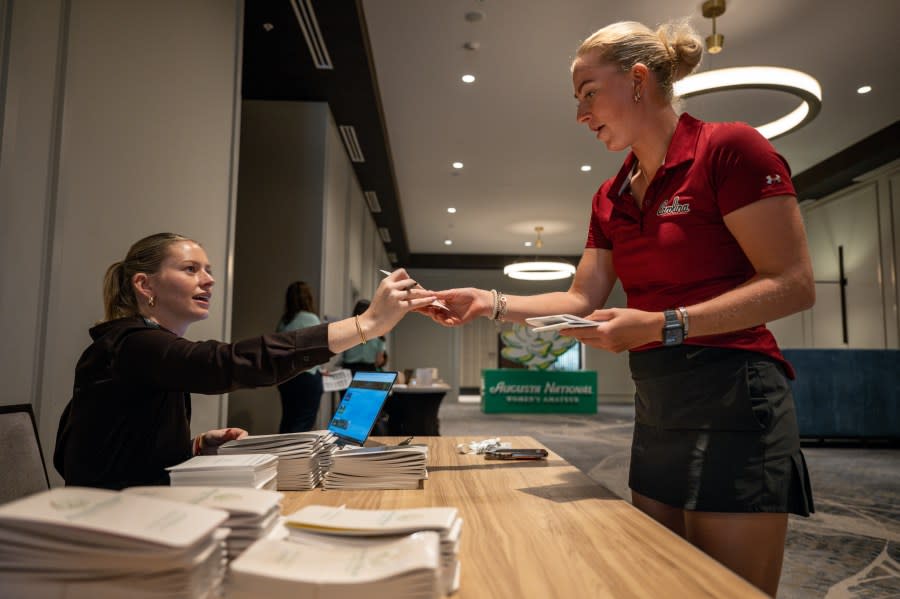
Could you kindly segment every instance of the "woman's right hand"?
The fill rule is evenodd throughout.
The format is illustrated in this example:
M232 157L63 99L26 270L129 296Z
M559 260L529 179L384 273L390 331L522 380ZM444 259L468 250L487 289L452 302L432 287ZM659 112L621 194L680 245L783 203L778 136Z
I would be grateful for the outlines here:
M473 288L460 288L436 292L435 296L448 307L449 311L443 310L433 307L420 310L442 325L450 327L463 325L480 316L490 317L494 309L493 302L493 296L490 291Z
M409 311L416 310L428 305L436 299L435 293L424 289L411 279L405 269L400 268L396 270L382 280L374 294L369 307L359 318L364 321L364 329L368 331L368 338L378 337L390 331Z

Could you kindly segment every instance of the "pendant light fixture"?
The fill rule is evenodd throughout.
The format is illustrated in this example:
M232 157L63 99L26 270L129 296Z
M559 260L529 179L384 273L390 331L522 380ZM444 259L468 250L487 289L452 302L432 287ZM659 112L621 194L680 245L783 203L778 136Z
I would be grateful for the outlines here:
M756 128L766 139L773 139L787 134L807 124L817 116L821 108L822 91L819 82L811 76L801 71L779 67L767 66L750 66L712 70L689 76L673 84L675 96L686 98L714 92L742 89L771 90L788 93L797 97L801 102L799 106L786 115ZM707 0L702 6L702 13L704 17L712 19L714 33L706 38L707 49L710 54L717 54L723 50L724 36L716 32L716 18L724 14L726 7L726 0Z
M540 260L536 259L526 262L515 262L504 267L504 274L512 278L524 280L552 280L563 279L572 276L575 272L575 267L568 262L551 260ZM533 246L537 249L542 249L543 245L541 237L543 226L535 226L535 230L537 237Z

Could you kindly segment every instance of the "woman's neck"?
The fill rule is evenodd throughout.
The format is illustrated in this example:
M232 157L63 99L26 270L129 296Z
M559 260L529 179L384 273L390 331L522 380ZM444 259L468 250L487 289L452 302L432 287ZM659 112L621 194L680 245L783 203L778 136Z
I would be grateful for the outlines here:
M157 316L141 313L141 315L144 319L152 322L167 330L172 332L182 338L185 334L191 323L183 324L175 324L170 322L166 319Z
M659 111L648 120L643 130L645 134L632 145L632 150L638 159L639 167L649 181L653 179L657 171L664 162L670 143L676 129L679 118L672 107L668 105L665 109Z

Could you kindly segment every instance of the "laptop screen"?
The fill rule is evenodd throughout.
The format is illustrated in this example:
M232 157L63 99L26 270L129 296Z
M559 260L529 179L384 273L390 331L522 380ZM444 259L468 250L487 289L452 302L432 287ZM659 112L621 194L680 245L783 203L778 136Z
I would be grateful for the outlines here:
M371 432L383 405L397 377L397 372L365 372L359 371L354 376L341 401L327 429L346 443L363 445Z

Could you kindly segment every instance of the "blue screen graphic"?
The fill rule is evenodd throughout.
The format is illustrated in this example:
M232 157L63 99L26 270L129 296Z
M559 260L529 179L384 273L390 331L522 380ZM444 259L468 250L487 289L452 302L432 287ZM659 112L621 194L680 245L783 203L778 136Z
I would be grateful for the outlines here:
M372 429L382 407L397 376L397 372L357 372L341 401L328 428L334 434L346 440L360 444L364 443Z

